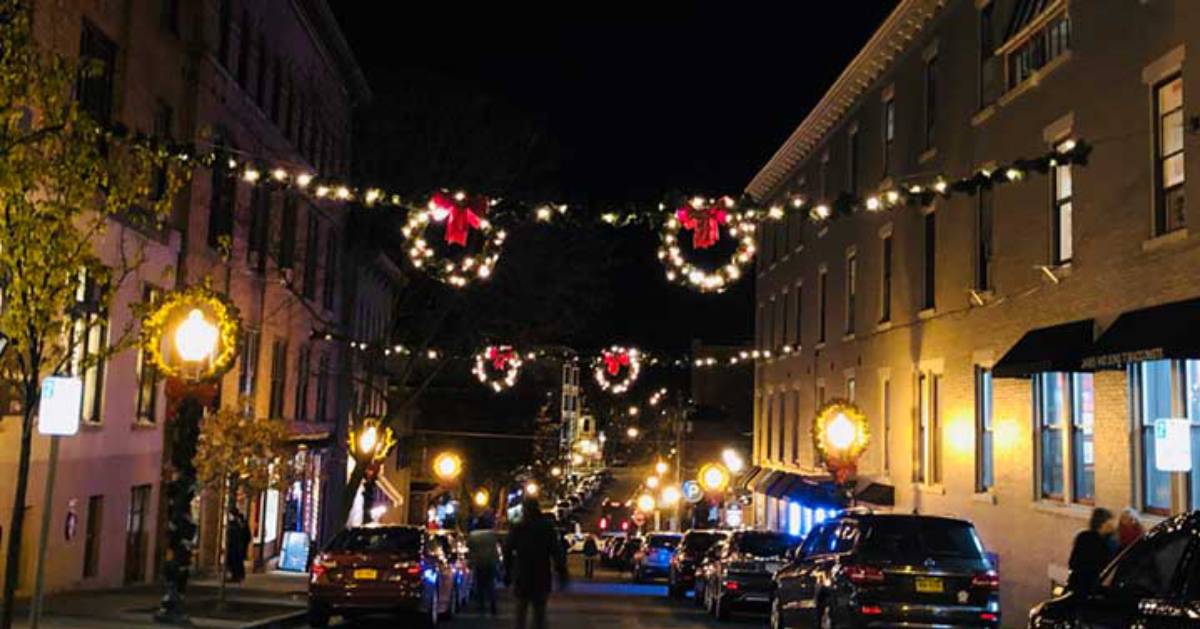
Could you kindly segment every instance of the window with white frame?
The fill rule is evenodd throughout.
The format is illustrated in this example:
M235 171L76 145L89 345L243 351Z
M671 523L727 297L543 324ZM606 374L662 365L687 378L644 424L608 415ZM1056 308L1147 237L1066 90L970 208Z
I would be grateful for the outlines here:
M847 253L846 260L845 293L846 291L845 306L846 310L845 315L845 334L850 335L855 334L855 320L857 293L857 254L852 250Z
M941 413L940 394L942 374L924 371L918 374L918 405L914 438L914 468L913 481L922 484L936 485L942 483Z
M892 299L893 255L893 239L890 232L881 237L881 263L880 316L879 323L885 323L891 321Z
M764 447L764 459L771 460L772 458L774 443L774 395L767 394L764 399L766 404L764 418L765 430Z
M821 268L818 275L818 306L819 310L818 319L818 343L823 343L826 341L827 305L827 287L828 283L827 278L828 274L826 268Z
M1181 510L1192 510L1200 508L1200 360L1158 360L1143 362L1130 368L1134 416L1139 436L1135 453L1139 482L1140 506L1143 511L1164 515ZM1171 473L1158 470L1156 464L1155 421L1162 419L1187 417L1191 427L1192 470L1187 475L1187 504L1172 505Z
M1185 177L1184 154L1184 97L1182 76L1178 74L1154 85L1155 126L1155 169L1157 178L1155 212L1155 222L1156 234L1164 234L1184 227L1186 223L1184 189Z
M786 428L788 415L787 394L783 391L777 392L777 407L776 420L778 425L776 432L776 460L782 463L785 459Z
M993 412L993 377L990 368L975 366L975 431L976 435L975 452L975 484L976 492L987 492L994 486L994 435Z
M75 305L68 344L71 349L71 372L82 380L81 420L86 423L95 424L101 423L106 356L108 349L108 322L107 313L102 306L102 295L105 288L97 277L82 268L79 273L75 299Z
M793 289L793 312L792 341L797 349L802 348L803 340L802 329L803 315L803 283L797 283Z
M1091 373L1042 373L1034 378L1035 410L1038 437L1036 445L1038 460L1039 494L1042 499L1071 501L1086 504L1093 504L1095 496L1094 470L1095 458L1093 437L1094 419L1094 381Z
M889 97L884 101L883 110L882 172L884 177L890 176L891 171L891 164L894 153L895 129L895 101L893 97Z
M925 108L924 133L924 148L928 150L934 147L936 131L938 84L937 83L938 75L938 57L934 55L925 60L924 73L924 104Z
M850 128L848 135L847 176L847 182L848 186L847 190L850 195L857 195L860 163L859 148L859 134L856 126Z
M885 474L890 471L890 452L892 417L892 407L890 378L886 377L882 379L880 392L881 408L882 440L880 445L881 451L881 469Z
M139 349L137 359L137 368L138 386L135 422L143 424L156 424L157 416L158 385L160 380L157 368L145 349ZM148 284L143 287L143 303L147 305L157 304L162 292L157 288Z
M976 236L976 252L975 289L986 292L992 288L993 249L994 245L994 196L991 186L982 186L977 193Z
M923 224L923 260L922 303L923 309L931 309L935 308L936 282L937 236L936 212L930 210L922 216Z
M1007 51L1007 84L1009 89L1015 88L1031 78L1035 72L1070 50L1071 42L1071 21L1064 8L1060 14L1044 21L1044 26L1023 35L1019 43L1006 43L1003 49Z
M791 392L792 402L792 407L795 413L787 419L788 422L791 427L792 441L792 463L798 465L800 462L800 452L802 440L800 426L800 395L798 390Z
M1052 211L1053 241L1054 245L1053 254L1053 263L1058 264L1064 264L1070 262L1073 256L1073 187L1071 166L1067 164L1060 164L1053 167L1054 172L1051 178L1053 207ZM1056 150L1061 151L1066 150L1068 140L1056 146Z

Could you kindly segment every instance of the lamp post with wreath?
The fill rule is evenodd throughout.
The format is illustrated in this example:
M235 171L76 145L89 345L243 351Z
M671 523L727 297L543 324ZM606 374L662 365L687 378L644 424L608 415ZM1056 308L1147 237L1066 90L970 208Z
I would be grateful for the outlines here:
M835 399L824 405L818 412L812 427L812 438L818 453L827 469L832 473L838 486L848 498L852 497L852 487L857 469L857 463L866 449L869 442L869 426L865 414L857 405L847 400Z
M187 624L184 602L198 527L191 514L197 486L196 453L201 421L207 408L218 394L217 382L233 365L239 350L241 322L237 308L224 296L214 291L206 283L168 293L148 310L141 322L140 345L151 367L166 378L168 461L166 466L167 524L167 553L162 570L166 591L155 614L156 621L177 624Z
M364 466L362 486L362 509L364 524L374 520L372 500L382 465L397 444L393 430L389 427L383 426L379 418L369 417L362 420L358 427L349 431L348 446L356 465Z

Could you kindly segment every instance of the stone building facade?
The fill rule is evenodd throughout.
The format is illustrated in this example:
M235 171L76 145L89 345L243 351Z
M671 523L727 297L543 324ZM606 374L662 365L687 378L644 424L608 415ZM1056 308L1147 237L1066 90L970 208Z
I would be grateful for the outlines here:
M868 414L872 441L859 465L860 478L894 488L894 511L951 515L972 520L998 561L1003 609L1013 626L1065 576L1071 541L1094 507L1135 508L1151 526L1168 514L1200 506L1200 346L1193 344L1200 242L1191 233L1200 216L1187 199L1197 124L1187 100L1200 84L1185 55L1200 33L1200 5L1182 0L1114 4L1065 0L903 0L747 189L761 201L783 204L796 197L830 205L843 192L862 200L852 215L812 220L795 216L765 226L760 235L757 284L758 338L754 459L761 467L819 478L825 475L809 436L813 418L822 401L849 397ZM889 191L997 169L997 165L1072 147L1072 142L1092 145L1088 164L1017 173L1021 178L971 194L936 195L926 207L871 208L867 200ZM1161 472L1155 466L1154 421L1168 417L1191 418L1193 472ZM796 530L794 506L769 492L755 495L758 524Z

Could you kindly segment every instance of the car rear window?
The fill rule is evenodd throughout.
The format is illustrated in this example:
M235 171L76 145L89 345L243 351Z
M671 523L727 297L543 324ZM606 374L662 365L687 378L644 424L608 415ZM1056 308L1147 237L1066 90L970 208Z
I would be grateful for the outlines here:
M651 548L662 548L673 549L677 547L680 541L680 538L676 536L659 535L649 536L648 545Z
M794 538L778 533L757 532L743 534L738 541L737 546L739 551L760 557L772 557L783 556L795 542Z
M422 534L419 530L403 528L389 528L387 529L356 529L346 530L336 536L330 544L329 550L340 551L367 552L371 551L386 552L418 552L421 546Z
M703 552L709 548L724 537L721 533L688 533L683 540L683 548L690 552Z
M891 560L897 562L921 561L927 558L951 558L980 560L984 558L983 549L974 529L969 523L943 520L912 518L883 518L864 525L858 551L864 556Z

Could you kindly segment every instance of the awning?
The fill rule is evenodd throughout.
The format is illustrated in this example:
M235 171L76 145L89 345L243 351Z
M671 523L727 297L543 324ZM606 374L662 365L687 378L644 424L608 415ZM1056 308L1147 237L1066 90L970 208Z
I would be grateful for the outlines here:
M890 507L895 506L895 490L894 486L888 484L873 482L869 482L866 486L861 489L857 490L854 496L856 501L863 502L883 507Z
M769 474L770 470L758 466L754 466L746 472L742 478L736 484L737 488L749 492L754 492L757 484L761 477Z
M993 366L993 376L1004 378L1026 378L1041 372L1081 371L1084 358L1094 353L1094 320L1088 319L1030 330Z
M764 469L764 473L758 476L752 489L756 493L766 494L769 488L773 485L783 472L775 470Z
M1090 370L1101 369L1121 369L1132 363L1144 361L1173 358L1178 359L1200 358L1200 298L1159 305L1122 314L1097 340L1093 352L1083 360L1083 367Z
M846 503L845 499L841 495L831 477L827 476L811 476L781 472L777 472L778 476L773 481L767 493L771 496L812 507L840 508Z

